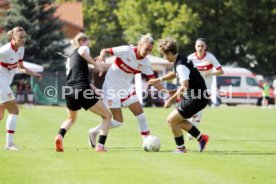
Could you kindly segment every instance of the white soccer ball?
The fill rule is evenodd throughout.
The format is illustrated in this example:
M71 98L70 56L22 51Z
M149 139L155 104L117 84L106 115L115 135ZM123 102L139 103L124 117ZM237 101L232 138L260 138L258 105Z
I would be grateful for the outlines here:
M160 139L156 136L150 135L146 137L143 142L143 147L146 152L158 152L160 150L161 146Z

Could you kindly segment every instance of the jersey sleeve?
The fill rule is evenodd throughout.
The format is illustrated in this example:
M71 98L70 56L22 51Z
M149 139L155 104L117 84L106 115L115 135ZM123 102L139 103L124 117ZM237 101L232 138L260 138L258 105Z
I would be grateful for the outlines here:
M176 71L177 73L179 78L179 82L183 82L184 81L189 80L190 70L184 65L179 65L176 67Z
M3 45L0 49L0 62L2 59L3 61L5 57L6 59L7 55L11 54L10 53L8 47L4 46Z
M146 75L148 79L155 78L155 76L151 65L149 60L147 59L149 58L146 58L145 63L146 63L142 69L141 72Z
M220 70L221 69L221 65L214 55L210 53L209 52L211 61L210 62L212 63L216 70Z
M82 46L78 48L78 52L81 56L82 54L82 53L86 52L86 53L90 54L90 50L88 46Z
M115 47L109 48L109 54L112 55L117 56L118 57L127 52L129 52L129 46L117 46L119 47Z

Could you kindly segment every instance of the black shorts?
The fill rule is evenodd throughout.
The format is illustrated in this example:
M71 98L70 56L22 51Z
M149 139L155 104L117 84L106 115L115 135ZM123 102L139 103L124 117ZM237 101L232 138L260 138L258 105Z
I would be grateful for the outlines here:
M74 111L84 108L86 110L87 110L97 103L100 98L99 96L94 93L96 92L92 90L90 86L88 86L79 88L72 87L73 90L69 89L65 89L65 95L66 103L68 109ZM70 92L66 90L74 91L72 93L68 93Z
M210 98L203 98L205 97L199 98L192 98L189 96L184 96L182 101L181 101L177 107L178 112L182 115L181 116L185 118L186 119L190 118L198 112L203 109L207 106L210 100L208 99Z

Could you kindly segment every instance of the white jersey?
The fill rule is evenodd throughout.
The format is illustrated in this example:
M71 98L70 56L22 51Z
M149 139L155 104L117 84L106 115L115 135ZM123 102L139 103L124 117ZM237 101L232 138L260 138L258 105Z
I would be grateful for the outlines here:
M204 79L208 90L211 90L211 86L213 81L213 76L204 77L206 76L204 75L206 72L210 72L215 69L217 70L221 69L221 65L214 55L209 52L205 52L204 56L201 58L200 59L197 55L197 53L190 54L187 59L193 61L193 63L197 68Z
M24 51L24 47L20 47L16 50L15 51L14 47L11 42L9 42L0 48L0 83L7 83L10 85L16 72L17 68L19 62L23 62Z
M109 53L112 55L116 56L116 58L114 62L108 70L105 79L103 86L106 88L115 90L128 89L129 89L132 84L130 83L133 81L135 74L141 73L145 74L149 78L154 78L154 74L150 63L148 58L146 57L142 58L138 58L137 55L137 49L136 47L128 46L120 46L118 47L114 47L109 49Z

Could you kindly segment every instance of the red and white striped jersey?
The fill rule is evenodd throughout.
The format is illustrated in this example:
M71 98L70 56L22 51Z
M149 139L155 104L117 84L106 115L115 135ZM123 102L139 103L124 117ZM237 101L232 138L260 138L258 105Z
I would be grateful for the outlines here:
M217 70L221 69L221 65L214 55L209 52L205 52L205 54L200 58L198 57L196 52L194 53L193 53L188 56L188 60L191 60L193 63L197 68L204 79L207 87L207 89L211 90L212 80L213 82L213 76L204 77L206 76L204 75L206 72L210 72L215 69Z
M117 57L107 72L105 79L104 85L109 87L107 88L112 89L118 90L123 89L129 89L134 78L134 75L140 73L146 74L148 78L154 78L154 74L149 59L146 57L142 58L138 58L137 53L137 47L127 46L121 46L117 47L109 48L109 53Z
M16 51L15 49L11 42L9 42L1 47L0 50L0 82L8 83L11 84L18 65L18 62L23 62L24 52L24 47L19 47Z

